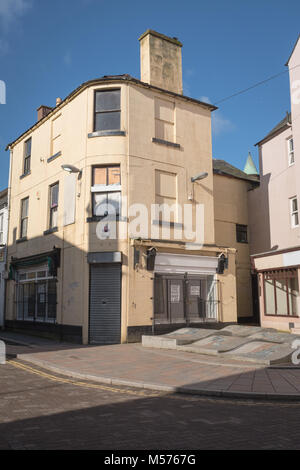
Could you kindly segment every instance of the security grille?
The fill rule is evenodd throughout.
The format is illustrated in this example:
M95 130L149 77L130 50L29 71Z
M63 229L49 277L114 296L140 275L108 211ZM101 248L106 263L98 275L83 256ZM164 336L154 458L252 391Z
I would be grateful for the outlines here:
M179 275L169 276L156 274L154 281L154 320L155 324L166 324L185 323L187 324L201 322L217 321L218 315L217 282L214 276L196 276Z
M121 340L121 265L117 263L112 264L99 264L91 265L90 270L90 314L89 339L91 344L118 344Z

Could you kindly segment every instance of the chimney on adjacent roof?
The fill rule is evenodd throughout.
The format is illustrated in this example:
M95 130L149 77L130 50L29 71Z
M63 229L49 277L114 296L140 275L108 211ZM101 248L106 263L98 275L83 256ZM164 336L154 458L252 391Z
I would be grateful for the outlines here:
M172 38L156 32L152 30L148 30L139 38L140 44L141 66L141 81L148 83L151 85L179 94L183 94L182 79L182 45L177 38Z
M37 109L38 115L38 121L39 121L49 114L52 110L53 108L46 106L42 105Z

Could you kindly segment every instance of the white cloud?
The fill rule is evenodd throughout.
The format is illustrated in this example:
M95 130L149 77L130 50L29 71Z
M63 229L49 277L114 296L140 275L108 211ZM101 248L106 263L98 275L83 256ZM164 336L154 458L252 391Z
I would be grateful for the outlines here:
M229 132L233 131L236 127L234 123L231 120L224 117L220 110L217 110L212 113L212 131L215 136L219 135L220 134ZM200 96L199 100L205 103L212 104L212 102L209 97L205 96Z
M202 96L198 99L201 101L205 103L207 103L212 104L209 98L210 97L204 96Z
M31 1L29 0L0 0L0 19L5 23L9 23L13 20L23 15L31 6Z
M213 134L217 136L218 135L222 133L232 132L235 128L235 126L230 119L225 118L220 111L214 111L212 114L212 130Z
M72 57L70 53L71 52L66 52L64 56L63 57L63 61L66 66L70 66L72 62Z

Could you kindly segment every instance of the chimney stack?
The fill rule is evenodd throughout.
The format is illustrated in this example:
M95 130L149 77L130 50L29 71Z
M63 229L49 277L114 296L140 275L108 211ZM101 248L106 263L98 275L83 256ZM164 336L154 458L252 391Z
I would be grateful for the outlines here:
M49 114L52 110L53 108L46 106L42 105L37 109L38 115L38 121L39 121Z
M182 79L182 45L177 38L171 38L152 30L148 30L139 38L140 44L141 66L141 81L148 83L151 85L179 94L183 94Z

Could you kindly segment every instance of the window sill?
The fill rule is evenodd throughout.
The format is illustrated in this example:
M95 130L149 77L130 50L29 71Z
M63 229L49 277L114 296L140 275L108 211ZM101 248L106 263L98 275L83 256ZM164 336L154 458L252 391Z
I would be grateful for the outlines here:
M237 243L244 244L249 244L249 242L247 241L237 241Z
M24 173L24 174L20 176L20 180L24 179L25 177L30 175L31 173L31 171L30 171L26 173Z
M159 220L153 220L152 223L153 225L157 225L162 226L173 228L179 228L181 229L185 226L181 223L174 222L170 222Z
M62 152L61 151L53 155L47 159L47 163L50 163L51 162L60 156L61 156Z
M88 217L86 220L87 223L100 222L105 219L106 219L107 222L116 221L125 221L125 219L121 220L123 219L118 215L114 218L110 219L109 216L96 216Z
M180 144L179 144L172 142L161 139L156 138L152 138L152 142L155 143L171 147L180 149L181 148Z
M263 316L267 317L278 318L284 318L288 319L293 318L299 318L299 316L295 315L286 315L280 314L282 315L278 314L266 314Z
M117 130L112 130L110 131L96 131L88 134L88 138L92 138L106 136L125 136L126 134L126 132L125 131Z
M43 235L50 235L50 234L58 232L58 227L54 227L54 228L46 230L47 231L44 231Z
M15 242L18 244L23 243L29 240L28 239L27 237L24 237L19 239Z

